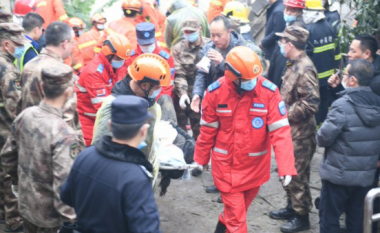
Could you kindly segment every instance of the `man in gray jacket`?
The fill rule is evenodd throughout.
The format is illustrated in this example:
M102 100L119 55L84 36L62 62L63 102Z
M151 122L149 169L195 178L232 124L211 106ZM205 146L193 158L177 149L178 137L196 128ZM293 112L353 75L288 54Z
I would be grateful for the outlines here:
M320 225L320 233L334 233L339 232L339 217L344 211L346 214L346 221L347 231L352 232L362 232L363 228L363 219L364 199L367 192L371 189L374 180L380 153L380 97L373 93L369 85L373 76L373 67L370 62L362 59L350 61L342 80L343 84L347 87L345 91L341 92L342 97L334 102L328 115L326 120L317 133L316 139L318 145L325 148L325 157L321 163L319 171L322 179L322 186L320 203L319 207Z

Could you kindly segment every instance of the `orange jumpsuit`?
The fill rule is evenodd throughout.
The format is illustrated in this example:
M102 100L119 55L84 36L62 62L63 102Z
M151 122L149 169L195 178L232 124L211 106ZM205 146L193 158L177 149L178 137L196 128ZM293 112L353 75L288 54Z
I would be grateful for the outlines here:
M197 140L194 155L195 162L202 165L208 164L211 156L212 162L212 173L215 185L220 190L225 209L218 219L227 227L227 232L242 233L247 233L246 216L249 205L257 194L261 185L268 181L270 177L271 151L272 145L274 150L277 162L279 176L292 175L297 175L295 164L291 131L286 112L280 92L276 86L263 77L258 76L256 87L251 91L245 91L242 95L238 93L232 81L223 77L209 86L202 103L201 124L200 134Z
M78 41L78 48L83 58L83 66L85 66L101 51L96 50L97 41L101 38L101 34L99 31L96 27L92 27L89 31L85 33L81 36L80 37Z
M55 21L59 20L60 21L67 22L69 18L65 11L64 6L61 0L37 0L37 2L36 7L37 5L36 11L44 20L43 28L46 28L50 24Z
M141 15L137 16L136 21L138 23L145 22L149 22L155 25L155 35L157 43L160 47L167 49L167 47L163 35L165 30L165 26L166 16L161 13L157 8L148 1L144 0L141 1L141 2L143 10Z
M81 52L79 48L78 49L78 45L79 39L82 37L75 37L74 46L73 44L72 52L69 57L67 57L64 61L65 64L71 66L76 74L79 74L81 70L83 67L83 57Z
M129 41L131 46L133 49L137 48L137 44L136 27L137 23L134 19L128 18L123 16L121 19L114 21L109 23L108 28L105 29L103 35L97 44L97 47L100 48L102 47L103 43L107 38L110 35L117 33L124 35Z
M207 16L208 22L211 23L211 22L215 17L220 16L226 4L232 0L210 0L208 13Z

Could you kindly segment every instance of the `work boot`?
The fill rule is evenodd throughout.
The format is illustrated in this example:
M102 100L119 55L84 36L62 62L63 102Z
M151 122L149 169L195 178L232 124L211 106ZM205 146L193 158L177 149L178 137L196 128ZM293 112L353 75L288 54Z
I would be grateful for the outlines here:
M206 189L206 193L218 193L219 191L216 187L215 185L210 185L212 186L207 186Z
M310 229L309 215L308 214L303 216L295 214L293 218L288 221L288 222L281 226L281 231L285 233L290 233L297 232L305 230Z
M291 202L288 202L288 203L286 207L279 210L271 210L269 214L270 218L278 220L287 220L292 218L295 214L294 210L292 208Z
M219 221L216 227L216 229L214 233L225 233L227 229L226 226Z
M220 195L217 200L218 203L223 203L222 198Z

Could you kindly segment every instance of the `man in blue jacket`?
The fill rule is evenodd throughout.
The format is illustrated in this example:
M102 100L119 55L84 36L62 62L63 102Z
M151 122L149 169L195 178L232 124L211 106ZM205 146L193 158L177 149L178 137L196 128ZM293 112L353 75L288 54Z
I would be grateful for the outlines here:
M149 105L147 100L136 96L119 95L112 103L111 120L109 124L113 136L105 136L90 147L81 152L75 162L68 178L61 190L61 198L63 202L74 208L77 214L78 232L89 232L94 233L115 232L135 233L139 232L150 233L161 233L159 226L159 215L152 188L152 165L146 158L143 152L139 150L142 146L147 135L150 120L153 116L147 110Z
M346 69L342 83L347 87L345 91L341 92L342 97L334 102L325 121L317 133L316 139L318 145L325 148L324 158L321 163L319 170L322 181L322 187L319 207L320 227L320 233L335 233L340 231L339 223L339 219L342 213L346 212L346 220L347 232L363 232L363 226L364 200L368 191L373 187L380 151L380 97L373 92L369 86L373 77L373 66L369 61L362 59L351 60Z

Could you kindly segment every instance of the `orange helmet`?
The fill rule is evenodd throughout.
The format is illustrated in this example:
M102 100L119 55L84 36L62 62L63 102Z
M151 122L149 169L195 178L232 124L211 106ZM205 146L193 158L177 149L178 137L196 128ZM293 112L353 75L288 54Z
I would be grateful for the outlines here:
M130 56L132 48L128 39L123 35L116 33L115 33L111 35L104 41L102 51L105 56L111 55L115 55L125 60L130 58Z
M103 14L99 13L97 13L93 15L91 19L91 22L94 23L98 23L105 24L107 21L105 17L104 18Z
M133 11L140 12L141 8L141 5L140 0L124 0L122 4L122 9L127 10Z
M155 54L147 53L149 54L143 54L137 57L133 62L128 68L128 72L132 79L137 82L144 81L150 82L160 86L169 86L171 83L171 72L170 67L166 60L159 55Z
M74 29L78 30L82 30L86 28L86 23L85 25L84 21L79 18L75 17L73 17L69 19L68 24Z
M263 71L262 65L259 57L254 51L246 47L241 46L237 46L232 49L227 55L225 62L225 75L232 81L239 78L248 79L254 79L261 75Z

